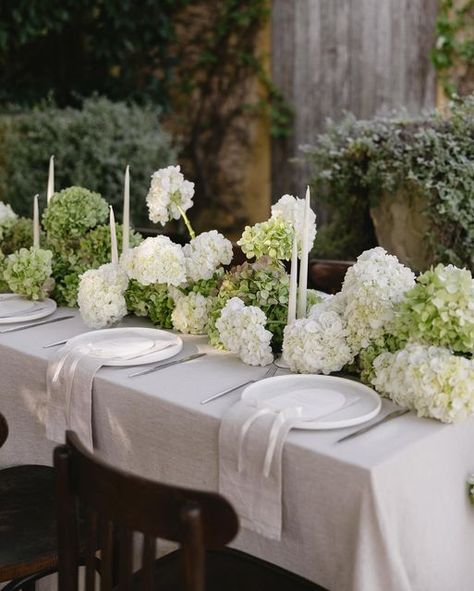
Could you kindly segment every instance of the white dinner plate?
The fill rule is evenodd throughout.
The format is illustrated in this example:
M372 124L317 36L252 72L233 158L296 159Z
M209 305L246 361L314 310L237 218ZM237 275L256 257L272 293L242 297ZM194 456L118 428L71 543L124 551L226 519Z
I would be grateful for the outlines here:
M51 314L55 311L57 306L55 301L48 299L40 301L32 301L15 294L0 294L0 324L5 324L23 322L41 319Z
M159 329L135 327L124 327L91 331L77 336L69 340L63 349L64 353L70 350L80 348L87 348L87 354L104 360L103 366L119 366L140 365L160 361L174 356L181 351L183 344L182 339L176 335Z
M294 427L300 429L337 429L357 425L373 418L381 411L381 397L372 389L356 381L338 377L319 375L287 375L263 379L252 384L243 391L241 400L250 405L280 411L285 408L298 407L301 412L302 420Z

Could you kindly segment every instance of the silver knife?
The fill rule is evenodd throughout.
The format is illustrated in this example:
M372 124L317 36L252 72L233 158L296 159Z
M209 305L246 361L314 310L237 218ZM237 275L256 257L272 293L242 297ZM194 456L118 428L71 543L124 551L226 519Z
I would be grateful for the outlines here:
M128 375L129 378L148 374L171 366L178 364L196 359L202 357L206 355L206 353L198 353L183 358L165 363L148 368Z
M26 329L34 327L51 323L58 322L63 320L70 319L75 317L75 315L66 315L68 316L63 316L55 318L27 324L11 328L0 330L0 334L4 334L12 332L20 331Z
M369 431L375 427L385 422L389 421L393 419L401 416L410 412L410 409L401 409L389 413L379 420L350 434L343 437L337 440L337 443L339 443L358 436L365 433Z
M45 349L54 347L64 345L68 342L69 339L64 339L66 340L63 340L47 344L48 345L43 345L43 349Z

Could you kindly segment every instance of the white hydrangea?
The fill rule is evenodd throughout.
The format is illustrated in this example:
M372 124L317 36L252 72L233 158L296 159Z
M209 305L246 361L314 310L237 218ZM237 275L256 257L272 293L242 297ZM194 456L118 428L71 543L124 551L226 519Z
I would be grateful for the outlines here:
M78 305L85 324L92 328L101 328L112 325L121 320L127 313L127 308L124 293L128 285L128 278L125 272L120 266L113 264L106 264L96 269L87 271L81 275L78 293Z
M194 281L210 279L218 268L222 265L227 265L231 262L233 255L232 243L216 230L213 230L199 235L183 247L183 251L186 259L186 271L189 280Z
M303 235L305 203L305 199L301 199L285 193L271 209L272 218L282 218L290 224L294 228L297 240L299 250L301 250ZM310 213L308 237L308 247L311 251L316 235L316 216L311 208Z
M412 271L400 263L395 256L387 254L383 248L377 247L361 254L354 265L347 270L338 304L343 306L343 315L348 331L348 342L355 354L369 345L371 341L383 335L394 316L394 306L404 298L404 294L415 285L415 277Z
M328 374L335 371L339 371L347 364L353 361L353 355L346 341L347 333L340 315L334 311L324 309L324 303L312 306L310 318L297 320L284 329L283 356L292 371L302 373L321 373Z
M210 309L212 305L213 298L203 296L201 293L191 292L187 295L182 294L179 296L174 296L175 307L172 313L172 319L173 327L182 333L200 335L206 333L207 326Z
M234 297L227 302L221 313L216 325L222 343L227 350L239 355L243 362L250 365L267 365L273 361L273 356L270 344L272 337L272 333L264 328L267 320L265 313L260 308L253 306L246 306L240 298Z
M130 278L137 280L141 285L148 285L156 283L162 283L177 286L186 281L185 260L181 246L173 243L167 236L158 236L145 239L141 244L130 250L122 256L121 263Z
M420 417L431 417L447 423L460 421L474 414L474 361L461 356L452 354L448 349L411 343L396 353L383 353L374 360L374 376L372 383L379 392L389 397L399 405L416 410Z
M153 173L151 177L151 184L146 199L147 204L149 211L149 217L151 221L164 225L171 219L179 219L181 215L180 209L184 212L193 206L194 183L185 180L183 175L180 171L180 166L169 166Z
M313 305L312 305L308 313L307 317L310 319L317 319L321 313L326 312L333 312L342 317L345 308L344 299L340 292L334 295L328 294L321 292L317 292L319 297L323 300L318 303Z
M4 202L0 201L0 240L4 239L3 238L4 231L10 228L18 218L17 214L13 210L9 204L5 204Z

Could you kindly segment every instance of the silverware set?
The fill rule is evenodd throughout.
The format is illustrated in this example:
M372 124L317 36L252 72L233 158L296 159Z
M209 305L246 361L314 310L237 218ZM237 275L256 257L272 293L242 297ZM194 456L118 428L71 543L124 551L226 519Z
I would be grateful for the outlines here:
M337 444L343 442L359 436L371 430L380 425L396 418L404 415L410 412L408 409L401 409L390 412L382 418L368 425L337 440Z
M278 369L275 365L272 365L267 371L264 375L259 378L246 381L237 385L219 392L201 401L201 405L204 405L212 401L222 397L239 389L256 382L266 378L273 377L276 373Z
M57 317L50 319L32 322L27 324L24 324L20 326L12 327L0 330L0 334L4 334L8 333L15 332L43 325L57 322L69 319L74 318L74 315L69 315Z
M129 378L131 378L148 374L179 364L197 359L206 355L206 353L196 353L180 359L167 362L156 365L152 367L141 370L128 375Z

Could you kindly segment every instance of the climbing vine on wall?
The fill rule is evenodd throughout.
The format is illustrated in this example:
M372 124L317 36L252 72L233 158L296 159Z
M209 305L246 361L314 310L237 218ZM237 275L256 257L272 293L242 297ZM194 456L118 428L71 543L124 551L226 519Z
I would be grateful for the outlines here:
M436 45L431 54L432 61L436 68L445 93L449 98L457 95L462 96L472 93L474 89L474 0L441 0L436 25L437 36Z

